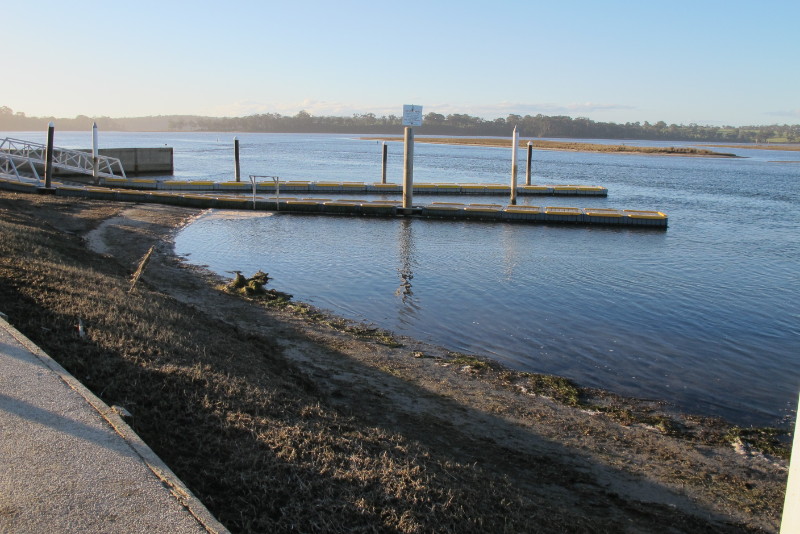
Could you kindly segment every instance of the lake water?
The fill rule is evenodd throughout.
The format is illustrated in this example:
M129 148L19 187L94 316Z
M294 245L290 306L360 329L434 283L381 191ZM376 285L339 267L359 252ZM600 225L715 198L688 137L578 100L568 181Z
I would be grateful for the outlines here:
M273 278L271 286L338 314L464 352L487 355L516 369L559 374L585 384L635 396L666 400L690 411L727 417L740 424L783 424L795 409L800 381L800 280L798 262L800 219L800 152L720 148L747 158L719 159L534 151L534 183L603 185L610 190L607 198L561 198L521 197L521 203L666 211L671 219L668 230L661 230L288 215L241 217L225 212L209 212L177 236L176 252L219 273L267 271ZM344 135L240 134L242 174L277 175L284 179L376 181L380 179L380 144ZM101 147L172 146L175 150L175 178L228 180L233 176L232 135L209 133L101 133ZM510 149L416 144L415 181L508 183ZM389 181L399 182L402 170L402 145L390 142ZM57 146L88 147L91 141L89 133L56 133ZM497 197L435 197L415 195L415 205L432 201L505 202ZM43 142L44 132L11 135ZM626 142L647 145L678 145L682 143Z

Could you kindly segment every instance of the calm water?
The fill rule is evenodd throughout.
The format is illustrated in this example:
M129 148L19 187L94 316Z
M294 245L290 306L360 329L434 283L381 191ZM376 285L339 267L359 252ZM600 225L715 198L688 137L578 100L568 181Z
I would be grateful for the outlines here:
M724 148L747 159L719 159L535 152L534 182L602 185L609 189L608 199L522 197L525 203L663 210L671 216L667 231L336 217L279 215L242 218L226 212L211 212L181 232L176 241L177 252L218 272L266 270L274 278L271 285L321 307L459 351L486 354L516 369L562 374L585 384L636 396L668 400L692 411L722 415L744 424L778 424L795 408L800 380L800 286L798 260L800 220L800 153ZM241 134L243 174L278 175L285 179L379 180L381 147L375 142L331 135ZM231 179L233 163L231 134L133 134L101 133L101 146L174 146L177 179ZM510 149L416 145L415 181L506 182L510 165ZM89 133L56 133L56 145L90 147ZM400 181L402 145L390 143L389 180ZM433 197L416 195L415 204L433 201ZM12 135L37 141L36 133ZM496 198L470 198L466 201L501 201Z

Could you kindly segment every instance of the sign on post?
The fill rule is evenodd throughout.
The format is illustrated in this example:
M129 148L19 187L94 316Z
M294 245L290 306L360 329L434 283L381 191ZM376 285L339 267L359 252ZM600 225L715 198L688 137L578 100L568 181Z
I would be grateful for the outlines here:
M403 118L402 122L403 126L422 126L422 106L414 105L403 105Z
M422 106L414 105L404 105L402 123L405 128L404 137L404 154L403 177L403 201L402 208L409 209L413 207L413 151L414 153L413 142L414 138L413 133L413 126L421 126L422 122Z

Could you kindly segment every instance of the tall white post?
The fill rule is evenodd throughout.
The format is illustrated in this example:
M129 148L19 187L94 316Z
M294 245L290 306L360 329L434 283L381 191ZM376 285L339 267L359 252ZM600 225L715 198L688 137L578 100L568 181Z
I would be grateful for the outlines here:
M531 183L531 178L532 156L532 152L533 144L530 140L527 145L527 153L526 176L526 180L525 185L530 187Z
M787 534L800 532L800 433L800 417L797 417L795 425L795 430L790 460L788 478L780 530L780 534ZM798 405L800 411L800 401Z
M512 140L513 144L512 149L512 165L511 180L510 205L516 205L517 187L518 163L518 133L516 125L512 135Z
M403 179L403 201L402 208L407 209L413 207L413 164L414 140L412 127L405 127L404 136L404 156Z
M92 151L93 173L93 178L95 183L98 183L99 161L98 157L99 155L98 128L96 122L94 122L92 128Z

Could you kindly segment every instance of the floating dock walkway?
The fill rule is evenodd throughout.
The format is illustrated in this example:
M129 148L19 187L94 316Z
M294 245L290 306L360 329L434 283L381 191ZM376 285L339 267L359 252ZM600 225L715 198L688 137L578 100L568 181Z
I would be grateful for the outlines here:
M569 207L437 202L403 209L401 201L381 200L334 199L301 197L272 197L171 191L155 191L89 186L76 186L53 182L53 188L46 190L36 183L0 179L0 188L21 192L54 194L60 196L105 200L164 204L206 209L211 208L245 210L258 210L300 214L330 214L360 216L395 217L418 217L451 220L472 220L529 223L555 223L585 225L609 225L666 229L668 224L667 214L657 211L628 210L604 208L579 208Z
M403 194L402 184L384 183L308 181L284 181L277 183L265 181L256 183L256 193L278 193L367 194ZM251 193L254 186L249 182L180 181L172 180L106 178L101 184L116 188L156 190L163 191L203 191ZM496 184L452 183L414 183L413 194L452 195L510 196L510 185ZM608 196L608 189L598 186L574 185L524 185L517 188L517 195L568 196Z

